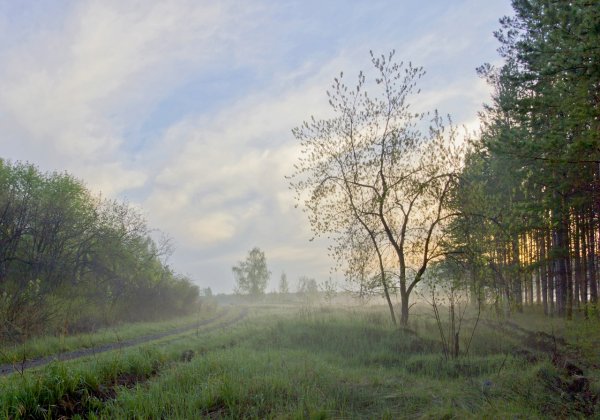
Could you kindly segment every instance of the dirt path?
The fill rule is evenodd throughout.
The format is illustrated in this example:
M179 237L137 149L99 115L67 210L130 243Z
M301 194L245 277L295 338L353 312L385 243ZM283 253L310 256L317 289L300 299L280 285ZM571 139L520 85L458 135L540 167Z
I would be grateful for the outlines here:
M201 329L202 333L229 326L239 322L247 316L248 312L247 308L243 308L239 314L234 318L224 322L212 325L227 314L231 309L226 307L226 310L212 318L201 321L182 327L164 332L152 334L121 341L102 345L95 347L75 350L38 358L21 361L17 363L0 365L0 376L4 376L16 372L21 372L31 368L44 366L54 361L66 361L103 353L108 351L117 350L161 339L197 329L204 326L210 325L210 327Z

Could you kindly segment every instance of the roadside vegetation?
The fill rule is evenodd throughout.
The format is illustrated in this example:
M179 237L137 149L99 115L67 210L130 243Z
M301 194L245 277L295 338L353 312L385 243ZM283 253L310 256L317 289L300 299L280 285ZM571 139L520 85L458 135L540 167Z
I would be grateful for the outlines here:
M193 311L200 290L188 279L174 273L166 263L169 249L168 242L156 242L143 217L129 205L95 196L79 181L64 173L43 173L31 164L11 163L0 159L0 338L2 342L21 342L42 334L54 333L66 335L79 332L86 332L125 321L157 320L163 318L183 315Z
M162 333L168 333L174 330L188 327L192 329L201 322L225 315L227 311L223 308L217 309L215 303L199 307L195 314L170 319L165 321L151 322L124 323L110 327L101 328L92 333L84 333L58 336L52 335L35 337L23 343L3 343L0 347L0 364L12 364L16 367L29 360L75 350L92 348L106 344L120 343L124 341Z

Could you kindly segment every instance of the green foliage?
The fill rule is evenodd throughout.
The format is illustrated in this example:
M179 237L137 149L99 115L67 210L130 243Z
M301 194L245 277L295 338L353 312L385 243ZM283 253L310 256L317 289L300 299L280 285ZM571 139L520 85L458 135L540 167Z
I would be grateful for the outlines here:
M237 266L233 266L232 269L236 282L236 292L248 294L254 296L264 295L271 273L268 269L266 259L265 253L256 246L249 252L245 261L240 261Z
M187 313L196 300L199 291L188 279L174 274L163 261L167 247L154 241L144 219L128 205L95 197L76 179L65 173L42 173L34 165L18 163L12 164L0 159L0 339L11 341L17 341L45 332L68 334L74 331L83 331L125 320L148 320L163 316Z
M495 34L501 46L499 52L505 61L498 69L486 63L478 71L494 89L493 100L481 113L482 132L466 159L460 182L454 190L451 205L461 216L448 229L447 249L468 268L472 283L483 288L486 295L507 315L521 310L524 304L533 302L533 276L536 282L537 303L543 303L546 313L572 317L574 308L583 306L586 311L589 298L593 307L598 301L597 253L600 173L597 166L600 161L600 104L597 93L600 80L600 9L597 2L582 0L567 2L544 0L513 0L515 16L501 18L501 29Z

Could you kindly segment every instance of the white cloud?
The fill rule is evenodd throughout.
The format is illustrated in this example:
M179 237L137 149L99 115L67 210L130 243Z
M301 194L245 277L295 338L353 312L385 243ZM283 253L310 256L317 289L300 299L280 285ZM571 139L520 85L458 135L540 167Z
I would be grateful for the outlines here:
M196 239L195 243L206 244L212 244L231 239L235 233L234 219L231 215L221 212L220 213L206 214L199 215L198 219L191 222L189 228L190 232Z
M200 68L209 67L215 58L224 56L221 50L243 30L242 12L232 13L232 4L209 3L182 0L167 2L141 2L93 1L78 3L65 22L64 31L34 33L21 48L6 51L1 55L5 69L0 74L0 112L5 130L27 143L26 152L15 157L44 161L68 169L85 178L91 173L99 174L102 182L96 184L94 176L90 179L92 186L100 188L113 183L110 192L115 193L140 186L142 167L134 171L125 168L132 165L131 156L122 156L126 132L134 128L161 98Z
M193 222L199 228L184 231L185 241L203 248L218 244L236 234L246 232L249 236L262 233L262 237L234 241L231 246L244 246L253 241L273 243L298 240L298 235L305 235L306 229L297 227L304 224L305 220L295 220L302 213L290 214L294 204L285 179L299 154L299 149L290 129L308 117L311 111L321 116L329 112L323 87L327 85L331 76L343 65L341 58L336 58L298 85L297 79L284 76L274 82L275 88L249 95L212 115L198 115L179 122L169 129L158 143L165 153L157 157L153 150L149 159L157 159L157 172L151 193L144 204L155 224L162 226L170 225L171 218L179 221L201 218L214 219L214 213L223 212L228 214L215 223ZM207 235L197 235L198 230L205 230ZM313 252L323 254L319 249Z
M89 185L93 190L102 192L105 196L114 197L121 191L133 188L142 187L145 183L147 179L147 174L143 171L124 168L122 163L116 162L101 163L88 167L81 168L78 175L87 181Z

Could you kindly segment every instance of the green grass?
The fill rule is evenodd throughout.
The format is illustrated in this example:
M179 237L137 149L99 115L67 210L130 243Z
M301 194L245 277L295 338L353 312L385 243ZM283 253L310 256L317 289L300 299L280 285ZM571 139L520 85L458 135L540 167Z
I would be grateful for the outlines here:
M565 375L544 356L534 363L511 353L519 344L516 339L482 324L478 329L469 356L448 362L441 356L434 323L424 315L413 319L411 327L417 334L392 328L383 308L376 308L258 307L253 309L251 317L233 326L200 334L188 334L162 345L148 345L78 361L54 364L42 370L0 380L0 417L56 418L68 405L78 404L76 412L90 418L428 418L526 418L583 417L587 412L583 401L564 392ZM591 381L591 392L599 392L597 372L586 367L586 373ZM196 355L189 363L180 360L182 351L192 349Z
M159 322L143 322L122 324L107 328L103 328L91 333L77 334L69 336L46 336L33 338L24 343L0 343L0 364L18 363L25 359L31 359L51 355L62 352L95 347L101 345L168 331L216 316L218 312L215 308L186 316Z

